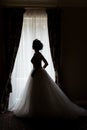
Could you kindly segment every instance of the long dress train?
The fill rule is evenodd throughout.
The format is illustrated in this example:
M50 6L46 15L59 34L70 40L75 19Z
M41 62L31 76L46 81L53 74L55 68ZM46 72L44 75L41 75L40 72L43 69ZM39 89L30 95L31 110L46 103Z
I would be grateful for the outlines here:
M59 87L51 78L48 74L43 68L39 68L34 77L31 76L30 75L24 90L21 96L21 101L20 99L16 105L16 107L12 110L16 116L21 117L52 117L69 118L73 119L78 117L81 116L87 116L87 110L75 104L71 101L70 100L63 92Z

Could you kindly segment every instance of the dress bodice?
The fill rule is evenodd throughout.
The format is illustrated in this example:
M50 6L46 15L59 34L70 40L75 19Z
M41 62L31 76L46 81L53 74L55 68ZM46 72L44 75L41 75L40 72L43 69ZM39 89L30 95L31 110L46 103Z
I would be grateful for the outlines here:
M34 69L41 68L41 59L42 61L41 57L41 53L40 52L36 52L38 53L35 53L31 60L31 61L33 65Z

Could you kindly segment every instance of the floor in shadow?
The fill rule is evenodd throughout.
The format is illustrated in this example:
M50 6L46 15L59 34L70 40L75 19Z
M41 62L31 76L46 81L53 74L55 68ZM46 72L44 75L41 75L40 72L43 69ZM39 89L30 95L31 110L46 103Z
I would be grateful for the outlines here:
M81 118L77 120L70 120L56 119L48 118L50 119L44 118L38 118L26 119L18 118L13 115L13 113L9 112L8 113L0 114L0 130L47 130L51 129L56 130L66 130L64 129L71 130L87 130L87 118Z

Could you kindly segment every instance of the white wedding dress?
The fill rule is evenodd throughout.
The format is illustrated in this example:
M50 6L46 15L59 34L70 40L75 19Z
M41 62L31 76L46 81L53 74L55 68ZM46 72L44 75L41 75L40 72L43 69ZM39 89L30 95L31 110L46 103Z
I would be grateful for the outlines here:
M30 75L24 90L21 96L21 100L17 103L15 109L13 111L16 116L21 117L50 117L67 118L72 118L70 119L78 118L80 116L87 116L87 111L85 109L78 106L69 100L69 99L63 92L59 87L51 78L45 70L41 67L40 67L35 74L34 77L31 76ZM32 75L32 72L31 73Z

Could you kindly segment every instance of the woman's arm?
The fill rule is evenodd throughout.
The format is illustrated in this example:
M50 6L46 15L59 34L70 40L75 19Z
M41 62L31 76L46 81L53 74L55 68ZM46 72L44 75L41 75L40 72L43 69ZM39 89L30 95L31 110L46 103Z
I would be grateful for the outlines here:
M48 63L44 56L41 54L41 57L44 63L43 69L44 68L45 69L48 65Z

